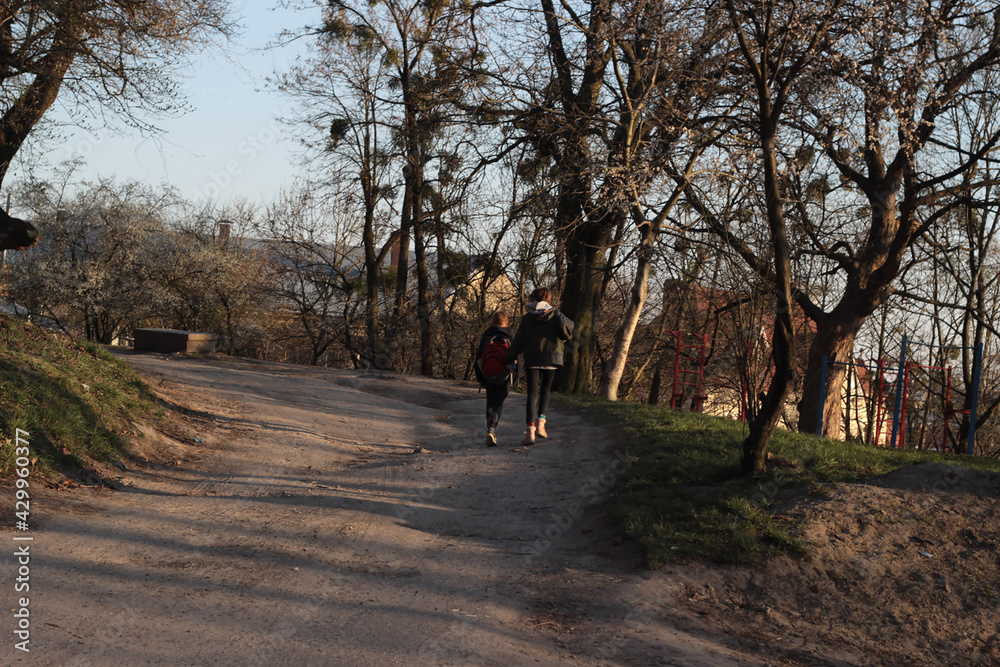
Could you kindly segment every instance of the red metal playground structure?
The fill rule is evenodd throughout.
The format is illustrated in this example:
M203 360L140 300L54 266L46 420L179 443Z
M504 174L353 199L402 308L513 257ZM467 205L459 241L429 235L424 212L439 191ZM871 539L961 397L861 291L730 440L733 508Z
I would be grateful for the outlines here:
M819 406L825 405L826 377L829 367L840 366L847 370L844 395L845 407L845 434L847 438L882 446L947 450L950 429L961 420L968 419L967 453L972 455L974 448L983 348L981 342L974 347L938 346L909 340L904 334L898 362L884 359L865 360L860 359L847 363L823 359L821 383L823 393ZM672 331L675 341L674 377L671 398L671 408L703 412L709 398L706 379L706 363L717 341L707 335ZM921 347L939 351L974 350L971 391L968 402L964 392L954 386L952 366L921 364L907 359L910 348ZM739 419L745 420L748 410L748 381L743 377L746 368L741 369ZM822 435L823 417L821 406L816 435Z
M846 411L845 429L850 438L852 406L856 411L859 395L865 407L866 441L881 446L902 447L908 437L910 448L948 450L949 429L958 421L968 419L966 452L973 455L983 350L982 342L973 347L932 345L910 340L904 334L898 361L891 364L884 359L843 363L823 359L821 383L822 391L820 406L825 404L826 373L831 366L847 367L849 380L856 377L860 394L852 393L849 383L845 389ZM952 366L919 364L907 359L912 347L921 347L938 351L974 350L971 388L968 402L964 393L952 384ZM823 411L821 406L818 418L817 435L823 435Z
M689 334L679 331L671 331L675 338L675 352L674 373L671 397L671 407L675 409L683 408L686 395L693 389L694 393L691 402L690 411L702 413L707 396L704 392L705 367L709 340L707 334ZM692 338L698 342L692 343L684 342L687 338Z
M737 418L743 422L752 411L748 395L752 392L750 379L752 359L765 352L752 339L740 342L722 338L715 338L707 334L697 334L680 331L670 331L674 338L673 381L671 395L671 408L702 413L708 408L713 414ZM707 377L711 358L721 351L735 372L715 374L726 377L720 386L719 377ZM734 409L719 413L719 390L725 391L725 402L727 406L735 406L738 399L738 412Z

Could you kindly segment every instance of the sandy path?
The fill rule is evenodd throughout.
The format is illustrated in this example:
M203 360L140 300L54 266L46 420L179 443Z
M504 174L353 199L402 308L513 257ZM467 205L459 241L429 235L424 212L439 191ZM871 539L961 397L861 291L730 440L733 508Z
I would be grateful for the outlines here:
M185 415L171 420L175 444L154 432L146 433L139 451L170 451L176 466L142 466L121 473L123 488L118 492L81 490L48 494L37 502L33 549L31 654L0 648L4 664L61 665L609 665L763 665L738 651L734 642L696 629L683 631L663 620L660 607L672 598L670 576L645 576L633 551L620 544L601 507L619 466L613 439L577 415L551 414L551 439L533 448L518 448L524 397L512 395L499 433L502 447L487 449L481 444L485 398L461 383L270 364L125 355L164 400ZM10 556L3 561L5 600L12 597Z

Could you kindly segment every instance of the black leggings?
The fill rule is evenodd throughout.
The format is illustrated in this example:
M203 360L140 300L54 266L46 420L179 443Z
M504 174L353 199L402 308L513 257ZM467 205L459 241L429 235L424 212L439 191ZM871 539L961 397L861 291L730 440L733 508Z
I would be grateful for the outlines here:
M504 400L508 397L509 386L506 384L500 385L486 384L487 404L486 412L487 428L496 428L500 420Z
M554 369L527 368L527 391L526 424L531 425L536 422L536 416L547 415L550 395L556 372Z

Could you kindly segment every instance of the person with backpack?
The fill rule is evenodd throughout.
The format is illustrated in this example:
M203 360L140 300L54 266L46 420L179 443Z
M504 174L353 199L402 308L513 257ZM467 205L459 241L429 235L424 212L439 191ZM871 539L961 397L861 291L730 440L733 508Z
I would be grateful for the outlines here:
M515 379L516 371L516 363L507 362L507 351L512 341L508 315L502 311L496 311L491 316L489 326L481 337L474 366L477 379L482 387L486 388L487 398L486 417L487 429L486 442L487 446L497 446L496 430L501 416L503 404Z
M541 286L530 294L526 308L526 313L522 319L507 354L507 361L513 361L523 352L527 381L526 429L521 445L534 445L536 437L547 438L546 424L550 393L557 369L563 365L564 342L571 338L575 323L551 306L551 291Z

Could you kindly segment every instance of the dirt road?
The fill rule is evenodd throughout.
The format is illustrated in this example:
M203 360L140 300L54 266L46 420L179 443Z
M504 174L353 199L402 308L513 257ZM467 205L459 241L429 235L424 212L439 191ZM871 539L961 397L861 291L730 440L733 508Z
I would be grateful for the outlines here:
M120 490L51 491L36 500L32 550L30 655L14 650L10 638L0 650L3 664L58 665L765 665L732 640L696 626L663 620L681 584L666 573L646 575L635 552L620 540L602 508L620 465L618 442L580 417L555 410L550 416L551 439L531 448L518 447L525 399L513 394L505 408L498 449L483 447L484 398L467 384L386 374L310 369L285 365L147 355L125 355L172 410L163 431L144 431L134 454L146 461L118 471ZM2 586L13 601L11 550L5 547Z

